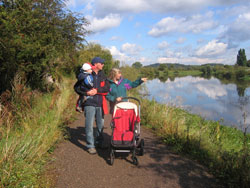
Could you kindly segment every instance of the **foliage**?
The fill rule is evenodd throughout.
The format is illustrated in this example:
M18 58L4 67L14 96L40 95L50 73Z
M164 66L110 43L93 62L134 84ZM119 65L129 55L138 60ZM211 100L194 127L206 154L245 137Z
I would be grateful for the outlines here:
M85 46L81 49L80 48L79 55L80 63L82 64L85 62L91 62L92 59L97 56L102 58L105 60L104 67L104 71L107 75L114 65L116 66L120 64L118 62L113 60L112 56L109 50L104 48L100 45L98 44L91 43Z
M142 67L142 64L140 62L136 62L132 64L132 67L138 69Z
M141 74L144 75L149 78L152 79L155 77L155 69L152 67L142 67L140 70Z
M115 60L113 66L113 68L119 68L120 66L120 61L119 60Z
M167 69L167 65L165 64L160 64L158 68L159 71L165 71L163 70Z
M245 49L240 49L238 52L236 65L241 66L247 66L247 59L245 53Z
M250 60L247 61L247 66L250 67Z
M11 83L18 72L25 75L27 84L34 88L43 89L43 76L47 74L53 75L55 77L57 67L68 69L72 68L72 64L74 60L72 55L76 52L76 47L80 45L87 33L85 29L87 22L83 16L74 14L68 11L64 7L64 1L60 0L49 0L45 1L41 0L34 0L12 1L7 0L1 1L0 12L0 84L1 86L0 93L7 89L11 89ZM66 59L65 62L57 60L60 59Z
M203 74L203 76L210 77L212 72L212 70L210 66L208 65L204 66L202 66L201 70Z

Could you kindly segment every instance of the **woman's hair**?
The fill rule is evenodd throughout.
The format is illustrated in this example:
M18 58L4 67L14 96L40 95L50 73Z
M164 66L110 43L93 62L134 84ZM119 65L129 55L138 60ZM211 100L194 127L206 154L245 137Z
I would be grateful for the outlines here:
M116 68L112 68L110 72L108 77L110 80L114 80L114 79L118 73L121 73L120 69Z

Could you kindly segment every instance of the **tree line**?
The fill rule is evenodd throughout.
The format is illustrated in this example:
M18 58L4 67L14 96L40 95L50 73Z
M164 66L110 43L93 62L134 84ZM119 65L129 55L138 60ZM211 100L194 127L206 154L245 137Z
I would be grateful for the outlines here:
M167 63L160 64L158 63L146 66L143 66L140 62L136 62L132 64L132 67L140 70L144 75L149 77L152 78L159 78L164 81L165 80L169 77L184 76L190 75L195 76L202 76L208 78L212 76L214 76L220 79L235 80L241 81L244 80L250 80L250 74L249 70L247 70L250 65L250 60L247 61L246 55L245 53L245 49L240 49L237 55L237 59L235 65L214 64L194 65L175 64Z

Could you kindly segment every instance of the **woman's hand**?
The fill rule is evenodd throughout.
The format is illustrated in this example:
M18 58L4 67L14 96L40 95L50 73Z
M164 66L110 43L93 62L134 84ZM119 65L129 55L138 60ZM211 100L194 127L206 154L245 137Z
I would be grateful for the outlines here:
M140 79L144 82L147 82L147 78L142 78Z
M120 102L122 99L122 97L119 97L115 99L117 100L115 101Z

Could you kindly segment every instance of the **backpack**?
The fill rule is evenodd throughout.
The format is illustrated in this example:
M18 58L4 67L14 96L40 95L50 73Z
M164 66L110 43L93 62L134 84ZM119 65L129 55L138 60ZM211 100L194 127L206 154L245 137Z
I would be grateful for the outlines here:
M81 83L82 82L78 81L74 84L74 90L78 95L82 95L81 90L80 92L80 87Z

